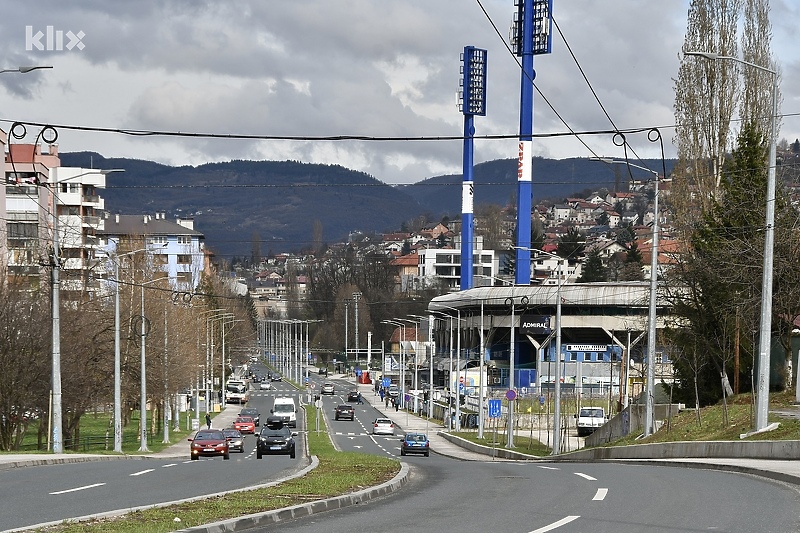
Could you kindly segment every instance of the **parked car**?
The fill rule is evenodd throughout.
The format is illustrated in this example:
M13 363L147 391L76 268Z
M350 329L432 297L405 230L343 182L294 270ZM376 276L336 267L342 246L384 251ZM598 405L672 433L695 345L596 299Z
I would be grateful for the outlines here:
M273 421L274 417L270 417L266 426L261 429L256 445L256 455L257 459L261 459L263 455L283 454L288 455L293 459L296 457L296 449L294 437L298 433L292 432L281 420Z
M334 395L335 393L335 387L333 383L324 383L321 388L321 394L325 394Z
M401 456L404 456L408 454L422 454L429 457L430 449L430 445L426 434L418 433L407 433L402 440L401 449Z
M348 393L347 400L349 402L357 402L359 399L359 393L356 389L356 391L351 391Z
M391 419L385 418L376 418L373 423L372 433L376 435L389 435L393 436L395 432L395 427Z
M201 456L222 456L224 460L229 460L229 446L228 441L222 430L215 430L201 430L197 431L193 438L187 439L191 442L190 449L190 458L195 461Z
M261 381L260 386L260 390L271 390L272 388L271 383L265 379L266 380Z
M245 438L239 430L228 428L221 430L228 441L229 451L235 451L244 452L244 440Z
M338 420L346 418L350 420L354 420L354 408L349 405L344 404L338 405L335 409L335 414L334 416L335 420Z
M246 416L241 416L237 417L233 425L234 429L241 431L243 433L255 434L255 423L252 417Z
M252 418L257 428L260 424L260 414L257 408L247 407L249 408L244 408L240 410L239 416L244 417L248 416Z

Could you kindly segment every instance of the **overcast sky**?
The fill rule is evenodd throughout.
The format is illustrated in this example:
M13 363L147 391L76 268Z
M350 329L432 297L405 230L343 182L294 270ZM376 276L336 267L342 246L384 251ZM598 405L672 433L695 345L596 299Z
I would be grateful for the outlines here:
M476 134L516 134L519 127L520 72L491 23L507 42L513 11L513 0L482 0L488 19L477 0L251 0L247 1L145 0L39 0L35 2L6 2L0 18L0 68L47 64L55 68L26 74L0 73L0 128L7 130L13 120L82 126L145 130L287 136L353 135L404 137L461 135L464 120L456 105L461 54L465 45L488 49L487 116L475 118ZM673 157L673 86L686 27L688 0L554 0L553 52L536 58L535 133L555 133L612 129L611 124L592 94L593 89L618 129L660 127L669 157ZM147 137L59 130L60 151L93 150L107 157L131 157L178 165L242 159L295 160L338 164L367 172L386 183L411 183L441 173L461 172L461 141L317 142ZM800 4L794 0L772 0L773 49L782 73L782 138L800 138L800 45ZM534 154L557 159L595 155L574 138L536 139ZM476 140L475 162L516 156L515 141ZM621 156L609 136L582 137L598 155ZM661 157L658 148L643 137L629 139L640 157ZM55 40L48 49L47 28L64 35L60 48Z

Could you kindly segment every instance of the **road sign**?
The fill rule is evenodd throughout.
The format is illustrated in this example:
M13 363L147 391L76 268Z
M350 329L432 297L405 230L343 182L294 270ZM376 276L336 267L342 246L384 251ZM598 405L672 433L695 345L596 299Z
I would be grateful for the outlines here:
M386 388L388 388L391 384L391 379L386 377L385 376L382 380L382 386Z
M543 406L545 402L545 398L544 395L540 395L539 398L540 407L541 406Z
M501 399L488 399L488 414L490 418L500 418L501 414Z
M459 382L463 384L465 380L463 375L459 377Z
M515 390L511 389L510 389L506 392L505 397L510 401L512 401L516 399L517 395Z
M465 386L463 382L462 382L460 383L459 384L459 392L464 392L465 388Z

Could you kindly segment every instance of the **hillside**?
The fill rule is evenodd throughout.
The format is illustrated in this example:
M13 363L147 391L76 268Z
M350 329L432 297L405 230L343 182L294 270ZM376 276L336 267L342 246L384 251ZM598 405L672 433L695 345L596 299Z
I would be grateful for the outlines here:
M405 222L426 213L437 220L444 215L457 216L461 211L461 174L429 178L413 185L392 187L366 174L336 165L309 164L292 161L237 161L191 166L173 167L149 161L120 158L107 158L92 152L60 153L62 165L101 168L121 168L126 172L108 174L104 195L106 208L110 213L131 214L163 212L171 219L178 216L194 218L195 228L205 234L208 246L220 259L252 255L254 238L260 242L260 253L300 250L310 244L315 221L321 222L323 243L340 242L353 230L365 233L395 231ZM610 166L584 159L555 160L534 158L534 201L557 199L603 188L612 189L627 181L624 166ZM516 196L516 159L505 159L478 164L475 170L475 203L506 205ZM660 161L646 161L650 168L659 168Z

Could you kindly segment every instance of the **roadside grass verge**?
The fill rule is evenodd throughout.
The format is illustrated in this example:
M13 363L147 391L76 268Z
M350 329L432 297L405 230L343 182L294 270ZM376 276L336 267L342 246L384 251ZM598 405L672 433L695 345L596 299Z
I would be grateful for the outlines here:
M453 435L474 443L493 448L505 448L507 441L507 434L505 431L501 432L485 431L483 439L479 439L476 432L472 431L450 433ZM548 456L551 452L551 448L534 438L517 434L515 434L513 451L536 456Z
M303 477L281 483L273 487L212 497L194 502L134 512L115 518L79 523L68 523L49 528L35 530L59 533L117 532L122 533L154 533L167 532L232 518L281 508L345 494L380 484L393 478L400 471L400 462L395 459L354 452L337 452L331 442L324 424L324 419L320 416L320 432L310 430L307 434L309 453L318 456L319 466ZM305 408L306 418L306 427L315 427L316 407L308 404Z
M638 433L610 442L603 446L621 446L635 444L685 441L707 441L718 440L722 441L757 440L800 440L800 420L780 416L770 412L769 422L780 422L780 426L775 430L761 433L740 440L740 435L753 430L753 408L751 404L752 398L749 394L741 394L727 399L727 420L726 422L722 403L700 409L699 423L696 410L688 408L676 415L667 425L666 421L660 429L648 437L637 439ZM794 392L771 393L769 409L773 410L794 405Z

